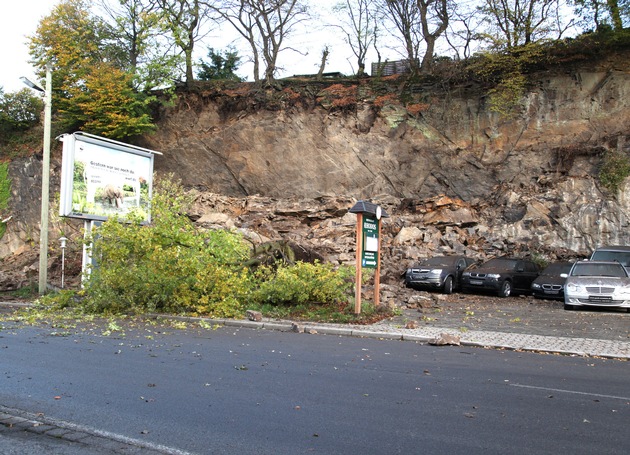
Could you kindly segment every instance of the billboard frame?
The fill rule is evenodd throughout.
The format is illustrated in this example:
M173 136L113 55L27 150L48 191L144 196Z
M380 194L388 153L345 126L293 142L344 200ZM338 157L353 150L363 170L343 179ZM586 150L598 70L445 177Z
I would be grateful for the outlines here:
M82 132L77 132L70 134L65 134L59 137L63 144L62 171L61 175L59 216L75 218L87 220L105 221L111 216L115 216L123 222L132 211L140 210L145 224L150 222L150 200L152 196L152 189L154 158L159 152Z

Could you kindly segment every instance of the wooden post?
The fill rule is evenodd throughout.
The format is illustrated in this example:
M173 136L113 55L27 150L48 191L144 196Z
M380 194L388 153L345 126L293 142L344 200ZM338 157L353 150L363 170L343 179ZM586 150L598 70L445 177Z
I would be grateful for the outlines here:
M362 285L361 287L362 277L362 252L363 248L362 229L362 225L363 213L357 213L357 231L356 254L356 271L355 278L356 276L355 291L355 307L354 311L356 315L361 313L361 293Z

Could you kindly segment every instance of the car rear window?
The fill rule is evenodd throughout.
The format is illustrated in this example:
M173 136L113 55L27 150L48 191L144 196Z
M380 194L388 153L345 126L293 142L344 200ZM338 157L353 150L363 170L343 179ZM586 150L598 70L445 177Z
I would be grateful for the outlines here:
M496 258L490 260L481 266L485 268L498 268L507 270L511 270L515 268L518 261L515 259Z
M590 276L613 277L626 277L627 274L624 268L619 264L606 264L586 263L581 264L576 264L571 273L571 276Z
M427 259L418 264L422 267L438 267L442 266L444 267L453 265L457 258L447 257L437 257L433 258Z
M573 264L571 263L552 263L543 270L542 275L549 276L558 276L563 273L569 273L571 268Z
M604 261L616 261L620 263L625 267L630 267L630 252L626 251L599 250L596 250L592 255L591 260Z

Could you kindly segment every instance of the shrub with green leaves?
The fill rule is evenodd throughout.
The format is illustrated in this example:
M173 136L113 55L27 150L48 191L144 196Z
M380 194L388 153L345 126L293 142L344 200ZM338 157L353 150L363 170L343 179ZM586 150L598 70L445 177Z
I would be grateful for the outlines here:
M249 255L249 247L238 234L225 231L199 231L184 214L190 200L179 184L166 179L156 182L155 195L152 201L152 223L144 227L137 218L126 224L114 219L107 220L95 233L93 252L98 264L91 272L85 290L85 305L88 310L107 313L160 311L165 312L197 312L224 316L233 315L240 310L236 303L241 294L250 288L249 278L240 265ZM226 309L226 299L235 307Z
M107 314L156 312L193 314L216 317L242 317L248 305L265 304L280 305L347 303L353 287L354 268L350 267L335 268L332 264L298 262L294 265L278 264L271 267L264 266L253 269L246 266L251 255L250 245L239 234L224 230L201 231L185 216L191 200L180 185L166 178L156 182L152 206L152 221L150 225L142 225L139 217L130 216L130 222L124 223L111 219L102 224L94 234L93 253L98 265L92 269L84 289L82 304L87 311Z
M625 153L610 151L605 156L599 172L599 180L603 186L613 193L617 193L623 182L630 174L630 159Z
M315 303L324 304L345 302L351 294L353 287L354 268L347 266L336 268L331 264L297 262L293 265L286 265L280 264L277 268L261 267L257 273L261 285L253 292L252 301L259 304L286 305L297 305L309 303Z
M31 93L29 89L25 88L16 92L5 93L0 86L0 134L12 133L23 131L37 124L40 118L40 114L43 109L43 101L39 98Z
M0 221L3 217L3 213L8 207L10 196L10 189L11 181L9 177L8 168L8 163L0 163ZM6 223L0 222L0 240L6 231Z

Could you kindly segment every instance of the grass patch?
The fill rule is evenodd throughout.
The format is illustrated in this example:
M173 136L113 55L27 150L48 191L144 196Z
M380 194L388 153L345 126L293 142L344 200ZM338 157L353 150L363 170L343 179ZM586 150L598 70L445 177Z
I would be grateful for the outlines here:
M38 283L31 283L17 290L5 292L5 294L14 298L23 299L28 299L28 300L36 298L38 295Z
M323 323L360 324L370 324L399 315L399 311L390 309L383 306L379 307L375 307L372 302L363 302L361 314L357 315L354 312L354 303L350 304L318 304L282 305L283 306L265 304L252 306L250 309L259 311L266 317L272 318Z

